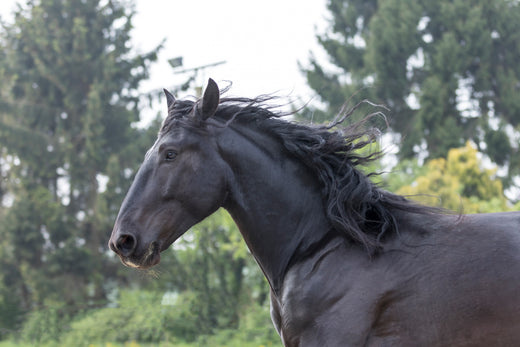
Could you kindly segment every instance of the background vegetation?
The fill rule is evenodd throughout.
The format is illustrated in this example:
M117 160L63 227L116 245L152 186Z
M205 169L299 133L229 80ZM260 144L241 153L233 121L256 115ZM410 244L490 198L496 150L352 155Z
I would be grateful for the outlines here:
M0 38L0 347L15 346L280 346L279 339L269 319L267 284L246 248L231 218L223 210L195 227L163 255L161 265L152 271L140 272L124 268L105 246L119 206L145 151L155 139L161 116L145 128L137 127L143 105L139 89L161 47L146 53L135 53L130 44L133 12L126 2L90 0L32 0L18 10L13 24L1 24ZM323 108L308 108L300 116L322 121L328 120L353 95L390 106L388 133L394 135L399 146L398 165L378 168L389 173L380 177L387 189L454 210L468 213L519 210L518 189L514 184L519 172L520 90L520 27L519 2L505 0L481 1L329 0L330 22L328 31L317 36L331 61L322 63L311 55L308 66L301 67L310 85L321 98Z

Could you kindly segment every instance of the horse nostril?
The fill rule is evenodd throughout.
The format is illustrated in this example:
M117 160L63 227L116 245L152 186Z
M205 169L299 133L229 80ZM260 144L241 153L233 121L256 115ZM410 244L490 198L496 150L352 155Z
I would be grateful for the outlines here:
M129 234L123 234L118 237L118 238L115 245L116 251L118 253L121 255L126 257L132 254L135 249L137 244L136 239L133 235Z

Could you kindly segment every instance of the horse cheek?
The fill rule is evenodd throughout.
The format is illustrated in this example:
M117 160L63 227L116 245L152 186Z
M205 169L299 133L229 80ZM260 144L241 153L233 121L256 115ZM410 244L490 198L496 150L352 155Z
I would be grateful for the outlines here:
M223 188L225 185L221 172L217 163L211 163L211 165L206 164L203 169L198 170L191 185L192 189L191 196L197 200L195 203L204 211L201 211L204 217L212 213L219 208L222 203L224 192ZM204 181L204 185L200 183Z
M191 157L173 170L169 175L167 180L164 185L164 191L163 196L166 201L174 202L179 205L189 214L199 220L201 220L206 217L217 209L220 200L222 181L219 175L214 175L219 172L214 162L205 162L201 158Z

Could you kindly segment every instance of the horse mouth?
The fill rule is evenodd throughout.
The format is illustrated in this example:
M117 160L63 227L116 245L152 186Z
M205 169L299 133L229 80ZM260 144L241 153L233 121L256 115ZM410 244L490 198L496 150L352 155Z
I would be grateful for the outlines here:
M122 263L126 266L139 269L147 269L152 267L156 265L160 262L160 246L158 242L155 241L150 243L144 254L140 258L132 257L127 257L125 258L120 256Z

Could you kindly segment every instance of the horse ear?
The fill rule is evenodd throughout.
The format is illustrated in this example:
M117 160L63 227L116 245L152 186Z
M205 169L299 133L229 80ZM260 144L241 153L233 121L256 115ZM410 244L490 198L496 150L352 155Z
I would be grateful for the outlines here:
M201 101L199 101L197 116L204 121L215 114L218 106L219 105L220 93L218 86L213 79L209 78L208 83L205 90Z
M174 96L166 89L163 89L164 93L166 97L167 103L168 113L169 113L176 100Z

